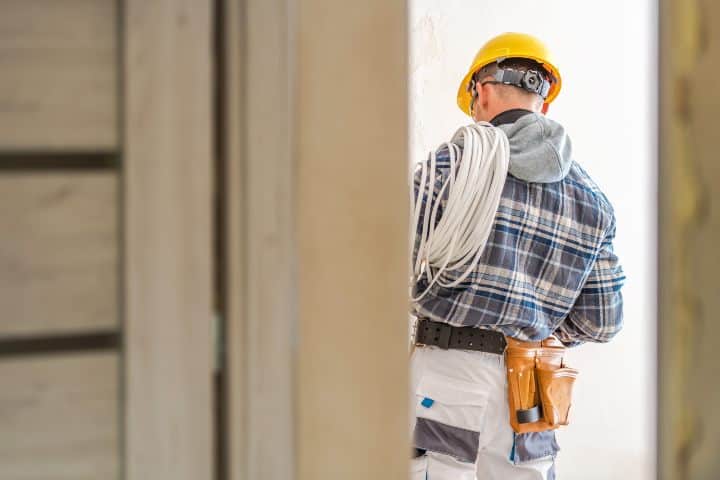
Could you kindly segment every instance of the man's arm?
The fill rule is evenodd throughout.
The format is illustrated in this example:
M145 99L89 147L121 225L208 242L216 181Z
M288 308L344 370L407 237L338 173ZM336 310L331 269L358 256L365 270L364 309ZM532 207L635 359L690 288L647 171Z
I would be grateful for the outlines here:
M625 280L625 276L613 249L612 243L615 236L615 222L614 217L612 223L602 244L596 261L571 311L555 332L556 336L566 345L575 346L585 342L608 342L620 331L623 325L623 302L621 290Z
M419 247L425 220L425 212L429 201L430 209L434 205L445 178L444 174L449 167L449 155L446 148L437 153L436 162L436 175L434 181L429 181L430 171L430 159L428 158L421 163L417 163L414 171L413 194L413 208L417 203L419 195L421 199L419 218L417 225L416 236L411 258L414 266L417 256L417 251ZM423 162L426 167L426 176L423 183L425 187L421 193L422 171ZM440 204L435 220L436 224L441 219L443 208ZM430 218L428 218L428 228Z

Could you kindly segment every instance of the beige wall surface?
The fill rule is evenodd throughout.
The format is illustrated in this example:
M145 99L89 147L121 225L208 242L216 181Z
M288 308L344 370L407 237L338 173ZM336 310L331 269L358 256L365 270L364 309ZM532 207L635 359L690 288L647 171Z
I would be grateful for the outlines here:
M700 480L716 479L720 474L720 458L716 453L720 441L720 415L716 406L720 403L720 358L718 354L720 327L716 317L720 307L718 287L720 228L720 195L716 116L720 108L720 93L710 85L720 72L720 4L711 1L689 0L664 0L661 4L661 65L662 69L661 112L660 256L660 337L659 376L660 406L659 425L660 431L659 460L662 479L673 480L687 479Z
M0 337L82 333L116 328L118 324L117 301L117 176L112 172L5 172L0 175L0 262L0 304L4 307L0 319Z
M118 426L119 363L117 353L77 353L28 357L2 358L0 362L0 377L2 384L0 391L0 478L7 480L105 480L118 478L120 461L119 457Z
M115 347L119 326L118 276L119 244L118 174L114 160L118 147L117 97L118 53L117 0L0 0L0 257L0 396L0 477L4 480L100 480L120 478L122 470L120 427L121 358Z
M227 270L227 341L229 392L229 449L230 475L233 480L291 480L295 472L295 395L296 295L293 218L295 180L290 135L291 123L291 63L290 2L286 0L234 0L226 3L226 55L225 130L227 175L225 179L227 202L226 210L228 255L224 266Z
M0 77L0 150L41 150L106 151L116 149L118 141L116 112L117 82L117 0L0 0L0 63L2 70Z
M191 480L210 479L213 471L212 400L213 339L212 224L212 67L213 2L206 0L149 2L145 0L126 0L125 5L124 86L124 198L125 280L125 442L126 480Z
M0 375L11 389L0 394L0 412L8 412L0 439L0 478L9 466L17 478L95 479L100 478L210 480L214 464L212 381L213 339L212 222L214 6L211 1L0 0L0 60L11 62L13 74L0 79L0 137L0 150L64 151L68 158L78 153L123 153L117 170L0 173L0 191L19 211L6 210L5 220L19 236L6 238L10 257L57 251L68 264L40 254L31 258L69 282L63 286L22 286L22 295L47 295L44 308L53 308L57 320L75 333L118 327L116 320L104 326L102 312L64 317L65 302L85 292L109 310L116 310L118 299L99 293L119 258L123 352L31 354L0 360ZM238 326L243 350L237 363L247 381L239 391L250 415L243 440L249 445L249 473L256 479L405 478L407 466L407 97L406 3L374 0L349 6L318 1L278 2L247 2L239 14L250 20L242 49L247 59L241 103L246 106L248 144L234 147L251 158L239 168L247 175L240 191L244 218L242 264L235 274L246 287L247 302L235 310L248 321ZM28 302L15 308L43 309L42 302ZM60 332L38 324L31 334ZM266 431L275 432L260 438L250 434ZM125 423L118 429L118 408Z
M401 479L407 476L409 437L407 407L408 184L407 179L407 11L405 1L372 0L352 3L305 0L297 1L297 82L293 94L295 113L294 143L297 154L296 224L298 239L299 324L298 328L297 425L298 478L302 480L335 479Z

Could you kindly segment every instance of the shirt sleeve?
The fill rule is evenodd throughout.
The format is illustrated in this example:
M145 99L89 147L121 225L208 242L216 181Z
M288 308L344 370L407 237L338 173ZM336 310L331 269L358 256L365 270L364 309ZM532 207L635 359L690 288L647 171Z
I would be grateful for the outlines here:
M623 327L623 301L621 289L625 281L625 276L613 249L613 242L615 235L615 222L614 217L611 226L601 245L598 256L579 296L569 314L554 333L566 346L574 346L587 342L593 342L602 343L610 341Z
M416 227L416 235L412 253L412 265L415 264L422 235L426 209L430 201L430 215L432 207L435 203L444 182L444 175L447 162L447 153L444 152L438 155L436 162L436 170L434 181L427 181L430 174L430 159L423 160L426 167L426 175L424 181L424 187L421 192L421 183L423 183L422 173L423 163L419 163L416 165L413 177L413 206L417 205L418 197L421 196L420 205L419 218ZM444 203L442 201L438 208L434 224L438 223L442 215Z

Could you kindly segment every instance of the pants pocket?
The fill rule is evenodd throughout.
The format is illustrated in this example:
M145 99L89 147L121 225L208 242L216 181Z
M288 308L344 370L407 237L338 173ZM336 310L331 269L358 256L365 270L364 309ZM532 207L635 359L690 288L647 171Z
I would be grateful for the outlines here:
M523 433L521 434L515 433L512 451L510 455L509 459L514 465L519 465L544 459L554 459L560 449L556 438L555 431L549 429L548 431Z
M415 393L416 397L416 420L413 438L415 448L450 456L458 461L473 464L477 458L480 433L483 429L488 399L486 391L479 385L427 372L421 378Z

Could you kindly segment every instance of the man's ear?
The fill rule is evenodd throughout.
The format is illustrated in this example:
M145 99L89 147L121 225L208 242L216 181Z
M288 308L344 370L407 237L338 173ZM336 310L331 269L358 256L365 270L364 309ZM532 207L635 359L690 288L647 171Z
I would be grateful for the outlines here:
M493 84L487 83L478 83L478 92L479 98L478 100L483 107L487 107L488 101L490 94L490 89Z
M485 92L486 85L482 84L481 82L477 82L475 86L477 93L478 97L483 98L486 96L486 90Z

